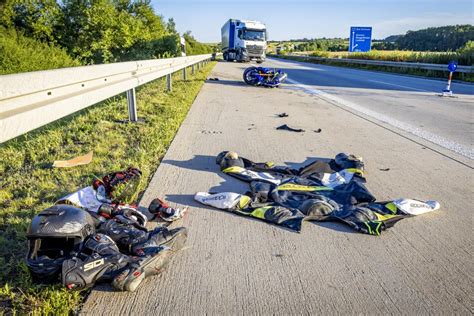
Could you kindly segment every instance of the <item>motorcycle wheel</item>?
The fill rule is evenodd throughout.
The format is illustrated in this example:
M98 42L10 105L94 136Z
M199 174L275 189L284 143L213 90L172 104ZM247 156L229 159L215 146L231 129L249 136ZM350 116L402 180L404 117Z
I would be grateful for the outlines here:
M258 71L257 67L250 67L246 69L243 74L243 79L246 84L252 85L256 85L258 82Z

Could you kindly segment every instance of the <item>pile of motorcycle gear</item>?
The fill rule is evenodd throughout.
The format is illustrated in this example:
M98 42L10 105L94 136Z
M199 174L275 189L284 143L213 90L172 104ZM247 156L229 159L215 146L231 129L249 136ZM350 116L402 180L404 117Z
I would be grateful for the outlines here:
M287 78L287 74L280 70L273 69L262 67L249 67L244 71L243 76L243 80L249 85L269 87L272 88L279 87L283 81Z
M236 153L224 151L217 156L216 161L222 172L236 178L249 183L250 191L244 194L225 192L213 194L199 192L194 196L198 202L217 208L260 219L299 232L303 221L338 221L346 224L360 232L372 235L380 235L383 230L392 226L401 219L430 212L441 208L437 201L421 201L409 199L398 199L391 201L376 202L375 198L365 186L366 180L364 176L365 166L362 158L344 153L337 154L334 159L326 159L318 158L313 162L298 169L294 169L286 166L275 166L272 162L256 163L248 159L241 157Z
M97 282L110 282L114 289L121 291L134 291L145 277L160 273L173 255L183 247L187 237L187 229L183 227L168 229L164 224L150 231L146 227L148 217L135 206L118 202L113 194L119 185L126 188L129 182L141 176L141 172L135 168L106 175L102 180L95 180L92 186L80 190L61 199L55 204L34 217L27 231L28 251L26 262L33 278L36 282L49 283L60 281L69 290L80 290L90 288ZM186 212L187 208L183 209L172 208L164 200L156 199L149 204L148 212L155 218L163 219L167 223L180 219Z

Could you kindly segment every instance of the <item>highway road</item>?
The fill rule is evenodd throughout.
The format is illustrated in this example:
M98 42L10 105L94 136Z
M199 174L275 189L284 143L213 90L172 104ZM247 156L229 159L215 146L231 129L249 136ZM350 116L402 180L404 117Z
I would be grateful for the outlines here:
M440 97L440 93L447 86L445 81L377 72L299 62L294 61L271 59L264 65L281 69L289 74L290 82L300 87L306 88L308 92L318 94L327 100L363 113L380 121L386 122L393 126L434 143L474 160L473 144L474 136L474 85L455 82L452 86L455 97Z
M248 64L219 62L210 76L220 80L206 82L154 176L140 204L146 207L155 196L163 196L173 204L192 206L189 214L181 223L190 229L186 248L175 256L170 266L158 276L149 278L135 293L113 293L109 286L98 286L91 293L81 310L83 315L133 315L164 314L168 315L301 314L472 314L473 270L472 198L473 194L472 153L472 92L469 86L452 86L459 98L441 98L436 95L443 86L443 82L316 65L270 60L265 64L285 69L289 74L289 82L279 89L269 89L247 86L242 81L242 71ZM219 172L214 157L223 150L233 150L254 161L268 161L296 166L310 161L315 157L333 157L341 151L363 156L367 169L367 186L380 201L401 197L438 200L442 207L438 211L401 221L378 237L357 233L339 223L304 223L300 235L267 223L199 205L192 198L197 191L223 191L246 192L247 185ZM281 124L304 129L304 133L275 130ZM287 118L276 117L283 112L290 114ZM321 128L320 134L312 131Z

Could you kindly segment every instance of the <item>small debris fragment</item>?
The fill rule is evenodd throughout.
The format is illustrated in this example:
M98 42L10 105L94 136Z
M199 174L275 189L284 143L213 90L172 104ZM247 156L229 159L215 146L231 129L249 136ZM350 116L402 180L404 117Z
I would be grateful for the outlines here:
M389 168L381 168L378 170L383 171L388 171L391 169Z
M283 124L285 125L282 125L276 128L278 130L286 130L294 132L305 132L305 130L301 129L297 129L289 127L287 124Z
M213 81L219 81L219 78L215 77L211 78L209 78L206 80Z
M93 151L91 151L85 155L76 157L69 160L60 160L54 161L53 166L53 167L60 168L73 167L81 165L89 164L92 160L93 156Z
M200 133L205 134L222 134L222 131L213 131L205 130L201 130Z
M315 133L319 133L323 130L320 128L316 129L318 130L313 130Z
M287 117L290 116L286 113L284 112L276 115L281 118Z

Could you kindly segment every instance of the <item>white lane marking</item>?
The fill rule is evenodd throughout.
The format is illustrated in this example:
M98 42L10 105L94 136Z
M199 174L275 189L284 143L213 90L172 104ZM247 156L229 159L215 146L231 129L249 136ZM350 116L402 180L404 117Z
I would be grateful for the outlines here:
M292 69L315 70L313 71L327 71L326 69L318 68L318 64L313 64L310 66L308 66L301 64L300 63L295 65L295 64L287 62L281 62L274 59L270 59L268 60L272 62L271 63L278 65L281 67L286 67L290 65L291 65Z
M341 98L337 96L330 94L301 83L295 80L289 78L285 80L301 88L309 94L316 95L327 101L331 101L343 106L357 111L371 117L417 136L452 151L462 155L470 159L474 160L474 151L473 149L430 132L421 129L388 116L366 108L355 103Z
M394 84L385 82L384 81L372 80L368 80L366 81L372 82L379 83L391 86L399 87L412 90L426 92L432 92L432 91L421 89L411 87L403 85Z

